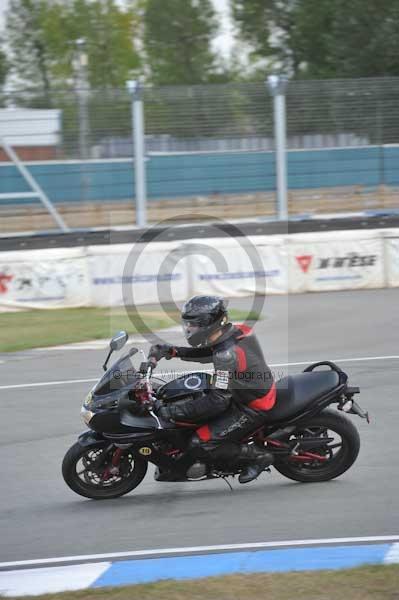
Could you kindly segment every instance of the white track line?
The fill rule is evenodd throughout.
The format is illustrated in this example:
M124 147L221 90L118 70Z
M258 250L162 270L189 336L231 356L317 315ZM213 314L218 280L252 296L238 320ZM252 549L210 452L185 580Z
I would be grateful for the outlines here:
M223 551L253 550L265 548L294 547L298 546L327 545L369 543L399 542L399 535L392 536L380 536L358 537L335 538L285 541L238 544L187 547L159 549L125 552L73 556L54 558L6 562L0 563L0 569L14 567L54 564L69 563L84 561L108 560L112 559L132 557L133 558L141 558L150 556L167 555L183 555L197 553L215 553Z
M339 363L362 362L367 361L375 361L386 360L399 359L399 355L388 355L386 356L358 357L352 358L338 358L328 359L330 362ZM272 367L295 366L309 365L316 362L320 362L320 358L316 360L310 360L290 363L272 364L268 366Z
M99 380L95 378L93 379L81 379L71 380L55 381L31 383L19 384L0 386L0 390L22 389L23 388L73 384L82 383L93 383ZM363 357L349 358L330 359L332 362L341 363L364 362L369 361L395 360L399 359L399 355L390 355L386 356ZM318 361L314 360L308 360L306 361L287 363L277 363L268 365L272 368L296 366L305 366ZM188 370L183 371L173 371L173 375L179 376L192 371ZM211 370L203 370L199 369L196 371L209 372L214 372ZM158 372L158 376L162 377L162 372Z
M96 382L99 378L93 379L82 379L72 380L58 381L42 382L34 383L18 384L12 385L0 386L0 390L5 390L26 388L33 387L39 387L59 385L69 384L84 383Z

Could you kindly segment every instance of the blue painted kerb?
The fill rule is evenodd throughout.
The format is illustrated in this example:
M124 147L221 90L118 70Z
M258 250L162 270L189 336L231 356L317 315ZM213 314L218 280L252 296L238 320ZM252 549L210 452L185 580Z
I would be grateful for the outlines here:
M117 586L152 582L167 579L181 580L241 573L264 573L311 570L352 568L367 564L381 564L392 544L373 544L371 545L354 545L300 548L277 550L266 550L187 556L157 558L116 562L99 578L89 587Z

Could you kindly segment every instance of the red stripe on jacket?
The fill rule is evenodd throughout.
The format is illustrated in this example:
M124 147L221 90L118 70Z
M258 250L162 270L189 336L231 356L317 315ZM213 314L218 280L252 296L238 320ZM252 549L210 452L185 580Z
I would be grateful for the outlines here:
M242 339L252 334L252 328L244 324L239 324L235 326L237 327L236 328L242 332L242 335L239 336L235 339Z
M272 409L275 404L276 400L276 387L274 382L272 386L267 394L263 396L252 401L248 406L253 409L257 410L266 411Z
M247 363L246 354L243 348L239 347L240 346L235 346L234 350L235 350L237 361L237 369L238 373L241 373L245 371L247 367Z

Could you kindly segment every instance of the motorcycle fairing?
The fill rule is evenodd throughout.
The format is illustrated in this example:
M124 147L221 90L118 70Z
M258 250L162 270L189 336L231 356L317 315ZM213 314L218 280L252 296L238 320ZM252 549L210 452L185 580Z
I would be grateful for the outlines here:
M152 415L144 416L139 417L135 416L127 410L122 410L120 417L120 422L124 425L130 428L131 432L145 432L154 431L158 428L158 424L156 419Z
M131 360L131 358L138 350L133 348L128 353L124 355L118 360L105 372L92 391L95 396L110 394L127 386L132 387L139 376Z
M97 446L99 442L107 443L102 434L89 430L88 430L83 432L83 433L79 435L78 440L79 444L84 447Z

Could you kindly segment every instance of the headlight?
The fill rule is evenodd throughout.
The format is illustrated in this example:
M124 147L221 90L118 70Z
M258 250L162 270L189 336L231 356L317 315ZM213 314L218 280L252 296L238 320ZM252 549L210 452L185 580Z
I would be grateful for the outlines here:
M88 395L86 397L84 401L83 405L86 409L90 409L92 407L93 403L93 393L91 390Z
M86 409L84 405L81 409L81 415L83 420L87 426L88 426L94 414L92 411Z

